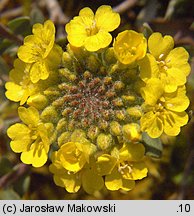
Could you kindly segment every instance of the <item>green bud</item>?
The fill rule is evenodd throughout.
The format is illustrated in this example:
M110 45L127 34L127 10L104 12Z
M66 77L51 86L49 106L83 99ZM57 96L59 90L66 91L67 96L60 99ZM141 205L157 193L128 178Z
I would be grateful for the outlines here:
M88 79L92 77L92 75L89 71L85 71L83 75L85 79Z
M125 120L125 112L121 110L116 111L116 115L115 113L117 119L123 121L121 120Z
M59 137L58 140L58 145L60 146L72 140L69 138L71 137L71 133L67 131L67 132L62 133Z
M125 87L124 83L120 81L116 81L114 84L114 87L115 91L120 91Z
M135 101L136 99L137 98L133 95L123 95L122 98L125 103L131 103Z
M135 123L132 123L124 125L122 129L124 137L128 140L131 141L139 141L141 139L141 135L140 128L139 124Z
M107 134L101 133L97 138L97 143L98 147L102 150L106 150L110 148L112 146L113 142L112 136L109 134L105 135Z
M117 136L121 135L121 127L119 123L115 121L112 121L110 124L110 131L113 135Z
M48 102L47 98L43 95L39 93L31 96L30 96L28 100L27 99L27 104L30 106L32 106L38 109L42 109L46 106Z
M86 67L87 67L89 71L97 72L99 69L100 64L99 63L99 58L98 60L97 56L93 55L91 55L87 58L86 63L87 61L86 65L87 63Z
M47 130L50 142L51 143L55 142L57 138L57 132L54 128L54 125L51 123L46 123L45 126Z
M123 73L121 78L124 83L129 84L134 83L137 79L138 78L137 69L135 68L131 68L133 69L128 69L128 70L124 72L126 73Z
M77 78L77 76L70 71L70 70L66 68L61 68L63 69L59 69L59 73L63 76L68 80L71 81L75 81Z
M58 45L55 44L52 49L52 53L51 51L47 57L48 61L46 62L48 62L48 66L50 70L55 70L59 68L57 67L61 64L63 51L62 52L62 48Z
M119 107L123 106L124 105L122 99L118 97L119 98L115 98L112 102L114 106Z
M69 131L73 131L74 130L76 125L76 121L73 119L69 121L68 125L68 129Z
M142 115L142 111L140 106L134 106L136 107L131 107L127 108L127 113L131 116L136 118L140 118Z
M103 81L105 85L111 84L112 82L112 78L108 76L104 77Z
M108 64L112 64L116 63L117 60L115 56L113 48L111 47L112 48L108 48L105 53L104 55L104 59Z
M107 129L108 125L108 122L102 119L102 120L99 121L99 128L103 130Z
M59 132L63 132L61 131L66 130L67 124L67 122L65 118L62 118L62 120L61 118L57 124L56 130Z
M80 129L76 129L76 131L75 129L71 136L71 141L74 142L79 142L82 140L80 139L86 138L86 135L84 131Z
M115 65L112 65L109 72L110 74L111 75L118 72L119 68L119 65L117 64L113 64Z
M72 58L71 57L69 53L67 52L63 52L62 61L62 63L66 64L67 63L71 63Z
M48 106L50 107L46 107L41 114L41 119L45 122L53 122L53 123L57 122L58 118L58 114L54 107L52 106Z
M87 136L92 140L96 139L97 135L98 137L99 132L99 128L95 126L91 126L88 130Z

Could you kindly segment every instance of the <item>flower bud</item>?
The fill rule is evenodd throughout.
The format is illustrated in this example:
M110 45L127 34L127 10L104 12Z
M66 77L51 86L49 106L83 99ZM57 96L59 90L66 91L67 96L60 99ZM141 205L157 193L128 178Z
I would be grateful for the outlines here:
M101 133L97 138L97 144L100 149L105 150L109 149L111 147L113 142L112 137L110 134L107 135L103 133Z
M48 102L47 98L43 95L39 93L40 94L37 94L30 96L28 100L27 99L27 104L30 106L32 106L38 109L42 109L46 106Z
M131 141L136 142L134 141L139 141L141 139L140 126L136 123L130 123L132 124L128 124L124 125L122 129L124 137L128 140Z

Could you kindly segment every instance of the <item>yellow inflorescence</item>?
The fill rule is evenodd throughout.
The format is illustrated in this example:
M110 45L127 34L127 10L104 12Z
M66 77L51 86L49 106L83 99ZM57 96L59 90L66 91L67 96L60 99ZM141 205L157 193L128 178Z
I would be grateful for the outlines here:
M64 51L55 42L55 28L52 21L47 21L43 24L35 24L32 31L33 35L27 36L24 40L24 44L18 50L18 58L14 63L14 68L10 72L10 81L6 83L6 95L8 99L20 103L18 110L19 117L23 123L16 123L8 129L7 134L12 140L10 144L12 150L17 153L21 153L22 162L37 167L43 166L48 161L48 155L51 155L51 164L48 168L52 174L56 185L63 187L70 193L75 193L82 187L88 193L92 194L105 186L109 190L123 190L128 191L135 187L135 182L147 176L148 170L145 163L146 151L142 137L142 131L152 138L158 138L164 133L171 136L177 136L180 132L180 128L188 123L188 117L186 110L190 104L186 94L185 82L190 70L188 62L188 54L184 48L174 48L173 38L169 36L162 37L161 33L153 33L147 40L143 35L131 30L126 30L122 32L114 39L113 46L109 46L112 40L110 32L116 29L120 23L120 16L108 6L100 6L94 14L90 8L83 8L78 15L66 25L67 36L69 43Z

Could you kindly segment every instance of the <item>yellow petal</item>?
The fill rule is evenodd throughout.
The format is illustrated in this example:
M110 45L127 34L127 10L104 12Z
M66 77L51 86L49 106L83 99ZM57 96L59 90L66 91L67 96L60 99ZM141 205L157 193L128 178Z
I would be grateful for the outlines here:
M22 152L21 157L21 161L26 164L32 164L33 167L39 167L43 166L46 162L48 157L48 150L47 152L44 148L44 145L36 140L32 145L31 144L30 150L26 151L27 152Z
M64 170L64 174L58 175L54 175L54 180L55 184L61 187L63 187L70 193L75 193L79 190L81 186L81 181L79 177L78 179L78 174L76 174L66 173L68 172Z
M102 177L97 174L95 170L91 169L87 169L83 171L82 176L82 185L84 190L89 194L94 194L95 191L99 191L104 186L104 182Z
M161 79L165 82L164 83L166 82L165 89L166 92L171 92L176 91L177 87L185 84L186 82L186 77L184 73L177 68L169 68L171 69L167 69L166 74L166 76Z
M33 92L33 90L31 91L27 88L26 88L20 102L20 105L22 105L26 102L28 98Z
M86 27L88 27L92 25L94 20L94 14L92 10L88 7L84 7L86 8L81 9L79 13L79 16L81 16L82 21Z
M43 25L39 23L37 23L33 25L32 32L33 34L39 36L40 38L41 32L43 29Z
M40 125L39 123L37 130L40 136L44 146L44 147L47 152L49 150L49 146L50 142L48 136L47 130L43 123L41 123Z
M164 122L164 131L167 135L172 136L177 136L180 132L180 127L186 124L187 124L188 120L188 116L186 112L181 112L179 113L170 111L165 115Z
M84 45L86 49L87 50L92 52L95 51L99 50L99 49L107 47L110 43L112 39L112 37L109 33L104 31L101 31L99 32L95 35L88 37L85 39Z
M150 106L155 106L155 105L160 97L163 95L164 89L163 82L162 84L161 80L154 78L150 79L147 83L146 86L141 89L142 93L142 97L144 98L145 102L145 104L152 105Z
M34 94L28 98L27 103L29 106L33 106L38 109L42 109L45 108L48 103L48 101L47 97L39 93L35 94Z
M151 54L147 54L143 59L138 62L138 64L140 67L140 76L143 81L146 82L150 79L153 78L158 78L159 76L159 72L160 74L159 69L157 63L155 59Z
M40 79L44 80L48 78L49 74L49 71L45 63L45 61L39 61L41 62L37 62L33 64L30 70L30 78L33 83L37 83Z
M20 153L28 150L29 146L31 143L31 141L30 136L28 136L24 135L23 139L12 141L10 142L10 146L13 151L17 153Z
M115 166L117 161L115 157L111 157L113 156L106 154L101 155L99 158L98 156L97 163L97 170L99 174L99 175L103 176L111 173L111 172Z
M110 32L114 30L119 26L120 22L120 15L118 13L114 12L110 6L102 5L97 10L95 16L96 24L98 29L102 29L102 30Z
M186 95L186 91L185 86L182 86L178 88L176 92L172 93L166 93L164 94L165 100L165 107L169 110L175 111L177 112L181 112L187 109L189 105L190 102L187 96Z
M48 64L48 67L51 71L57 69L58 69L59 66L61 62L62 58L62 56L63 52L61 47L57 45L54 45L52 49L46 59L45 60L47 66ZM54 58L54 62L53 60Z
M118 171L116 167L109 176L108 174L105 178L105 186L106 186L108 190L114 191L117 190L122 189L126 191L128 191L134 188L135 184L135 181L126 179L125 180L119 172Z
M93 155L96 150L96 146L95 145L90 143L87 139L86 140L85 138L86 142L81 142L80 140L80 143L76 142L76 144L77 148L81 150L83 153L85 159L87 163L89 163L89 159L91 155Z
M151 110L150 112L144 114L140 120L141 128L141 130L147 132L149 136L153 138L157 138L160 137L160 136L163 132L163 123L161 119L156 115L158 114L154 114Z
M76 47L80 47L83 46L84 42L87 37L87 33L86 28L80 17L77 17L77 19L73 18L75 19L69 22L71 23L66 24L66 27L65 27L67 34L67 38L70 44Z
M145 149L143 145L141 144L125 143L127 144L124 144L122 148L121 148L119 152L121 153L119 155L121 160L126 161L138 161L142 159L145 153Z
M182 47L178 47L178 48L173 49L168 55L165 60L167 67L172 68L176 68L176 69L181 71L185 76L188 76L190 72L191 69L189 63L188 64L189 55L187 51Z
M13 101L17 102L21 100L24 94L25 90L20 86L12 82L7 82L5 86L7 90L5 94L7 98Z
M14 62L14 69L11 70L9 76L12 81L17 84L20 85L20 83L23 79L24 73L25 70L26 72L27 67L26 63L22 62L21 60L17 58Z
M67 172L62 165L59 158L58 157L58 151L56 151L52 153L51 158L52 163L49 167L49 171L54 174L58 175L62 175Z
M37 44L41 42L37 39L36 39L34 35L30 35L26 37L25 36L24 45L22 46L20 46L17 53L20 60L24 61L26 63L32 63L36 61L37 57L37 53L38 53L36 49L34 49L35 44Z
M31 125L33 127L37 127L39 120L39 114L38 110L33 107L26 108L24 107L19 107L18 109L18 113L21 120L27 125Z
M147 176L148 170L145 164L146 163L140 162L135 162L137 163L133 163L131 175L131 180L139 180Z
M7 132L8 136L14 141L11 141L10 145L12 150L17 153L19 153L23 151L26 151L28 147L31 142L30 132L29 128L25 125L17 123L8 128Z
M77 144L73 142L69 142L67 143L66 143L62 146L61 147L59 151L59 157L63 167L67 170L74 172L77 172L82 169L86 162L86 159L84 153L80 151L77 147L78 144Z
M41 45L40 49L42 49L42 53L44 53L42 57L45 58L46 58L49 53L53 47L55 38L55 27L52 21L51 20L47 20L44 24L44 25L38 23L33 26L33 33L36 37L40 39L41 43Z
M151 35L148 40L148 47L150 52L157 60L165 58L172 49L173 49L174 45L174 41L172 37L168 35L167 35L163 37L161 33L156 32Z

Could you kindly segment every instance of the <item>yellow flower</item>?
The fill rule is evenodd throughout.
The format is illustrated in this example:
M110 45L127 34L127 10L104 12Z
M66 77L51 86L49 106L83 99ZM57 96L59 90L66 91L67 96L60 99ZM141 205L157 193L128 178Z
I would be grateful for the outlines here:
M76 173L70 172L63 167L61 161L60 162L60 157L58 156L58 152L53 152L52 157L51 156L52 163L49 167L50 172L54 174L54 180L55 184L61 187L65 187L68 192L71 193L75 193L80 189L81 185L81 181L79 173Z
M112 11L112 9L110 6L102 5L97 10L95 16L91 9L87 7L82 9L79 13L79 16L73 17L75 18L69 22L66 26L67 37L70 44L76 47L79 47L84 46L86 50L91 51L96 51L109 45L112 39L111 33L107 33L114 30L119 26L120 22L120 17L118 13Z
M72 142L68 142L61 146L61 147L58 154L62 164L65 169L72 172L77 172L83 168L87 161L88 163L89 161L89 157L91 153L90 152L92 148L96 148L95 147L93 144L87 143Z
M87 193L92 194L96 191L101 189L103 186L103 181L102 176L98 175L94 165L89 159L94 149L95 149L93 145L88 143L69 142L62 145L60 149L52 154L52 163L49 168L50 172L54 173L54 181L56 185L63 187L70 193L74 193L78 191L82 185L84 189Z
M29 96L33 95L36 90L36 88L32 82L31 82L29 77L28 74L30 68L30 64L26 64L19 59L16 59L14 62L14 70L13 68L10 72L10 78L11 82L7 82L5 86L7 90L6 93L5 92L7 98L13 101L18 102L20 101L20 105L23 105L27 100Z
M161 80L153 78L148 81L146 86L142 90L142 95L145 101L144 106L144 114L141 118L140 122L141 124L141 130L147 132L150 137L155 138L159 137L163 132L170 136L174 136L178 135L180 131L180 127L184 125L188 122L188 116L185 111L189 105L189 100L185 94L186 90L185 91L185 86L181 86L177 88L176 92L170 93L165 93L163 84Z
M115 54L117 58L121 63L126 64L130 64L135 62L136 61L141 59L145 56L147 48L147 43L145 38L143 35L132 30L126 30L120 33L119 33L114 42L113 46Z
M18 51L18 57L23 61L26 63L30 63L31 64L30 73L30 78L33 83L37 83L40 79L44 80L48 78L49 74L49 70L53 69L49 67L49 63L51 66L52 64L56 65L56 64L60 63L58 59L58 51L60 52L61 47L60 49L57 45L54 44L55 36L55 28L53 22L49 20L44 23L44 25L40 24L35 24L33 27L33 31L32 29L33 35L32 35L27 36L24 40L24 45L19 48ZM55 61L52 60L54 59Z
M122 129L124 137L129 141L136 142L141 140L141 133L139 124L135 123L132 123L124 125Z
M7 132L8 135L12 140L10 144L12 150L17 153L21 153L21 159L23 163L27 164L31 164L35 167L39 167L43 166L46 162L48 157L49 146L50 146L49 136L53 131L53 125L50 123L44 124L40 121L39 114L39 113L35 108L31 107L28 108L20 107L19 106L18 111L20 119L24 122L24 124L18 123L15 124L10 127Z
M145 151L144 146L141 144L124 144L122 148L118 151L117 149L113 150L112 155L106 154L104 154L98 157L97 161L97 165L98 173L103 176L105 175L105 186L110 190L117 190L122 189L128 191L132 189L135 185L135 180L138 180L143 178L147 176L147 171L148 171L143 161L142 161Z
M140 67L140 76L143 81L146 82L151 78L160 78L165 85L165 92L172 92L176 91L177 87L186 84L186 78L189 74L190 68L188 61L189 56L186 50L182 47L174 48L174 42L172 36L168 36L162 37L161 33L153 33L150 37L148 41L148 47L151 54L147 54L145 58L139 63Z

